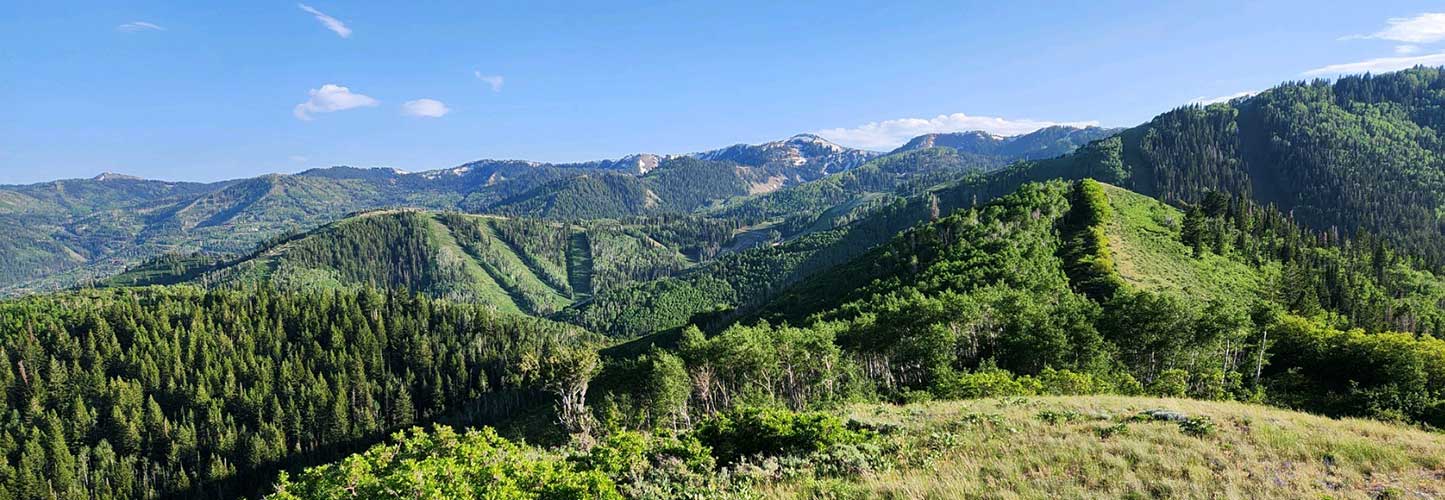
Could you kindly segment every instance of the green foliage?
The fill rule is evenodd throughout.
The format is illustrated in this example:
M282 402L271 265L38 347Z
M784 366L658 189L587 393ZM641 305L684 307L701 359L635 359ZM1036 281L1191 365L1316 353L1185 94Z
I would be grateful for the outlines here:
M680 353L694 373L700 373L707 381L693 392L706 414L733 406L736 402L750 399L756 402L784 404L795 410L842 400L848 396L842 392L847 374L836 339L836 326L822 325L813 328L775 327L762 323L751 327L735 326L711 338L705 338L695 328L685 332L679 347Z
M604 427L641 429L680 428L690 421L689 402L693 388L685 363L680 357L672 353L655 348L640 357L613 360L599 376L596 383L603 395L598 410Z
M394 434L390 443L381 444L336 463L309 468L293 479L283 473L269 498L277 500L404 497L428 499L615 499L624 498L605 472L598 470L581 470L562 458L539 453L500 437L490 427L457 435L450 427L436 426L430 433L418 428Z
M611 434L585 453L571 457L581 470L600 472L613 479L627 498L695 498L701 495L720 497L732 487L716 473L716 462L709 449L691 435L673 436L624 431Z
M1179 428L1184 434L1195 437L1206 437L1214 434L1216 430L1216 424L1207 416L1195 416L1184 419L1178 422Z
M1102 185L1090 178L1076 182L1071 193L1070 212L1060 222L1063 245L1060 251L1065 262L1064 269L1076 289L1095 300L1108 300L1124 283L1116 271L1105 227L1112 222L1114 216L1109 199Z
M1272 346L1265 375L1273 389L1272 394L1280 403L1307 408L1333 415L1362 415L1385 416L1395 414L1438 427L1445 427L1445 421L1440 420L1439 408L1445 397L1445 341L1427 336L1385 332L1369 334L1359 330L1339 330L1309 319L1286 315L1274 320L1268 328Z
M1039 393L1039 387L1035 386L1031 378L1020 378L1005 370L996 369L964 373L955 372L940 378L931 390L941 397L949 399L968 399L994 397L1033 395Z
M1152 382L1147 389L1149 394L1164 397L1185 397L1188 390L1189 373L1181 369L1170 369L1162 371Z
M759 456L805 455L826 450L835 445L864 443L872 437L868 432L849 429L842 419L830 414L819 412L796 413L781 409L749 406L735 408L715 415L701 422L694 432L698 439L713 450L713 454L722 464L730 464L744 458Z
M585 343L590 337L574 328L533 319L500 314L480 306L441 302L409 295L370 292L276 292L264 288L239 292L204 292L178 287L91 291L0 302L0 455L20 473L4 478L7 488L25 488L46 477L63 479L55 487L106 484L108 498L137 498L168 494L236 496L246 494L259 477L271 477L276 467L336 457L348 443L420 421L445 418L467 423L553 403L536 390L552 387L554 374L530 369L530 357ZM48 471L25 465L35 457L29 449L43 450ZM596 356L592 347L571 347Z

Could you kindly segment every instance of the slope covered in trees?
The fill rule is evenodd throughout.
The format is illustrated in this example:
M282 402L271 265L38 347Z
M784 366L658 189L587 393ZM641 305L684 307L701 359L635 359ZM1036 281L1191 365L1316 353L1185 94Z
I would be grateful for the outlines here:
M243 292L202 292L183 287L95 291L39 297L0 303L0 430L0 480L11 498L143 498L182 493L188 497L226 498L247 493L272 476L277 467L328 460L391 429L442 418L464 423L487 421L551 399L540 395L563 366L549 365L555 353L582 347L589 337L577 329L539 320L495 313L488 308L365 291L282 293L260 288Z
M1067 157L1020 166L1014 176L1030 179L1095 177L1168 202L1198 203L1211 191L1247 196L1260 204L1271 204L1310 228L1349 236L1363 229L1386 238L1395 246L1427 260L1432 268L1445 262L1445 233L1440 209L1445 191L1441 154L1445 148L1439 136L1445 77L1440 68L1417 68L1393 73L1343 77L1334 81L1290 82L1242 99L1206 106L1191 105L1171 111L1107 140L1096 142Z
M667 216L570 222L391 209L361 214L311 232L279 238L244 256L232 259L217 259L203 255L167 255L144 263L97 285L118 286L188 283L214 288L246 288L263 286L289 290L378 288L408 290L439 298L490 305L505 311L547 316L597 291L670 276L714 256L733 233L733 225L725 220L688 216ZM575 257L574 242L586 243L585 256Z
M1050 126L1029 133L1006 137L978 131L927 134L914 138L904 145L893 151L893 153L938 147L952 148L960 153L975 155L989 159L1000 166L1019 160L1033 160L1051 158L1066 154L1087 143L1113 135L1123 129L1092 127Z
M1301 229L1276 211L1218 195L1185 213L1138 195L1085 180L1071 185L1057 182L1024 185L1019 192L909 231L853 262L804 281L761 310L758 317L837 333L837 345L861 358L868 380L880 381L883 393L925 389L944 397L964 395L990 370L1000 368L1015 374L1037 375L1049 369L1088 373L1113 386L1180 384L1181 390L1199 397L1254 397L1332 414L1390 416L1440 425L1445 402L1435 384L1445 372L1438 308L1441 279L1394 254L1385 243L1330 240L1324 234ZM1324 358L1356 367L1354 374L1303 375Z

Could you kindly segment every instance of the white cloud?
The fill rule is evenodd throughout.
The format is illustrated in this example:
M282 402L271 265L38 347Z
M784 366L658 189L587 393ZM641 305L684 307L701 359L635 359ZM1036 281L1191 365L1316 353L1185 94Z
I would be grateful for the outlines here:
M504 77L499 75L485 75L478 71L474 71L474 74L477 79L488 84L493 92L500 92L504 83Z
M1423 13L1414 17L1404 18L1392 18L1387 20L1388 25L1385 29L1369 35L1353 35L1344 37L1341 39L1376 39L1403 42L1413 44L1438 42L1445 39L1445 13Z
M912 138L929 133L940 133L979 130L1004 136L1028 133L1045 127L1059 125L1082 127L1099 125L1097 121L1061 122L1030 120L1012 120L998 117L970 116L959 112L930 118L906 118L873 122L854 128L836 128L817 131L816 134L843 145L867 149L892 149L902 145Z
M156 31L165 31L165 28L149 22L139 21L134 21L116 26L116 30L123 32Z
M1420 51L1421 47L1417 45L1405 44L1407 45L1399 45L1394 47L1394 53L1401 55L1407 55L1414 54Z
M318 89L309 90L310 97L307 101L297 105L293 110L293 114L299 119L308 121L312 119L311 115L317 113L327 113L362 107L370 107L379 105L379 101L363 94L353 93L346 87L333 84L326 84Z
M305 156L301 155L292 155L287 158L292 162L297 163L305 163L309 158Z
M1395 71L1409 68L1419 65L1432 66L1445 65L1445 52L1416 56L1384 57L1349 63L1333 64L1309 70L1301 73L1306 76L1321 76L1345 74L1354 74L1367 72L1376 73Z
M402 112L409 116L435 118L441 117L449 113L450 109L441 101L424 98L405 102L402 106Z
M1230 101L1237 98L1248 97L1258 93L1258 91L1254 91L1244 91L1228 95L1213 97L1197 97L1189 101L1192 104L1197 104L1206 105Z
M352 32L343 22L305 4L298 4L301 10L311 14L328 29L334 32L342 38L349 38Z

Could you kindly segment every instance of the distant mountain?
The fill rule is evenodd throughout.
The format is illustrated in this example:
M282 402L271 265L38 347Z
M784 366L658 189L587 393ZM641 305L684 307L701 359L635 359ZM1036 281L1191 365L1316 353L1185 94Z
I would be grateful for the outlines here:
M1051 126L1026 134L1011 136L1001 136L978 131L926 134L915 138L891 153L896 153L936 147L947 147L966 153L1005 158L1009 161L1051 158L1071 152L1080 146L1115 134L1124 129L1092 127L1081 128L1065 126Z
M262 285L289 290L377 288L402 288L441 298L488 304L505 311L544 316L597 293L634 282L651 280L675 274L710 256L733 235L728 225L694 217L576 223L400 209L360 213L308 232L274 239L247 255L230 260L200 256L167 255L145 262L97 284L104 286L127 286L186 283L216 288Z
M513 160L481 160L445 169L410 173L390 168L360 168L341 166L211 183L163 182L106 172L94 178L0 187L0 229L21 237L0 242L0 295L64 287L110 276L150 258L170 254L206 253L216 255L238 255L275 236L309 230L358 211L402 207L565 219L619 218L646 215L689 213L702 210L729 217L743 212L718 212L718 208L741 199L794 188L883 159L882 154L843 147L810 134L757 145L740 145L688 155L636 154L613 160L560 164ZM903 154L849 178L828 181L844 190L837 196L813 197L798 208L816 213L878 193L892 193L905 183L924 185L961 172L997 168L1010 158L959 153L947 158ZM762 242L757 238L748 238L744 247Z
M740 144L720 149L692 154L699 159L731 162L746 166L761 167L790 174L800 180L811 180L830 174L849 170L881 155L881 153L843 147L813 134L799 134L785 140L753 145Z

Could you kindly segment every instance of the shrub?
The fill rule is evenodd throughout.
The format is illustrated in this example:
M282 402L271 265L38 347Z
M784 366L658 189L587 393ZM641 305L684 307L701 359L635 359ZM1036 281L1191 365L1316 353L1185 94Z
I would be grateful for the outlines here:
M643 434L638 432L622 431L610 435L584 454L571 457L580 470L595 471L606 475L618 484L620 490L629 498L680 498L686 494L719 493L724 489L715 472L715 462L708 448L690 436L675 437Z
M939 397L950 399L967 399L993 397L1035 395L1038 391L1036 382L1026 377L1019 379L1006 370L992 369L968 373L956 372L945 374L936 381L933 390Z
M1231 372L1237 376L1231 379L1221 369L1215 368L1204 372L1193 374L1190 394L1192 398L1208 400L1220 400L1229 398L1234 387L1230 387L1231 380L1238 383L1238 372Z
M1161 372L1157 378L1150 384L1148 392L1152 395L1164 397L1184 397L1187 393L1189 385L1189 373L1181 369L1172 369Z
M381 444L335 463L309 468L293 479L284 473L278 479L275 493L268 498L283 500L306 498L388 498L392 497L433 498L578 498L622 499L614 483L602 472L579 470L560 458L532 453L529 449L500 437L490 427L458 435L449 427L438 425L429 433L417 428L394 434L390 443Z
M1037 413L1037 417L1042 421L1049 424L1056 424L1062 422L1067 423L1079 420L1084 417L1077 412L1070 410L1055 411L1053 410L1043 410Z
M869 441L873 435L866 431L849 429L841 418L821 412L793 412L783 409L755 407L740 407L716 415L701 422L693 432L701 443L712 448L714 456L725 465L735 463L743 457L801 455L822 451L838 444L855 444Z
M901 393L898 398L897 403L905 405L931 402L934 398L932 393L926 391L916 390L908 390Z
M1181 431L1187 435L1198 437L1203 437L1213 434L1216 428L1214 423L1207 415L1187 418L1178 422Z
M1051 368L1046 368L1038 375L1038 380L1042 388L1043 393L1053 395L1082 395L1112 392L1107 382L1100 380L1092 375L1068 370L1055 370Z
M1118 422L1111 425L1100 427L1095 430L1096 434L1102 439L1107 439L1117 435L1123 435L1128 433L1127 422Z
M842 478L855 477L876 472L892 465L892 461L888 459L878 445L866 442L857 444L851 443L837 444L826 450L809 455L808 461L815 467L816 474L821 477L838 477Z

